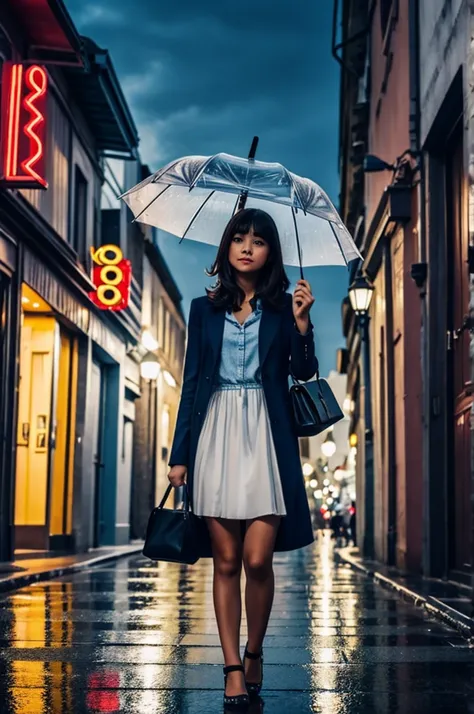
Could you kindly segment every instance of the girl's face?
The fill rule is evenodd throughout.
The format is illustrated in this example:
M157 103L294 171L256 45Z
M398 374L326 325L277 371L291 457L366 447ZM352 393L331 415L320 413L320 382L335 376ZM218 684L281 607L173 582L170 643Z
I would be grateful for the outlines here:
M270 251L269 245L261 238L254 233L253 226L247 234L236 233L231 241L229 249L229 262L235 270L241 273L255 273L263 268L268 258Z

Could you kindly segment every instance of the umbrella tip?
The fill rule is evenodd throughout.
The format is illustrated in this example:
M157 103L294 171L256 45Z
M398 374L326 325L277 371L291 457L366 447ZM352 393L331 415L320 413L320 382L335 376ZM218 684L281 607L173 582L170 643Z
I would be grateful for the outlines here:
M256 152L259 141L259 137L258 136L254 136L249 153L248 158L249 160L253 160L255 157Z

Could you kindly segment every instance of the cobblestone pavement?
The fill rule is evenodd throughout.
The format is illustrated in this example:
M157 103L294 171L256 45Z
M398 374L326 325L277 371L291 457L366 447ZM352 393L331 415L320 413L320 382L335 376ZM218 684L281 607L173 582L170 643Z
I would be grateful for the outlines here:
M44 583L37 583L0 599L0 714L73 714L85 712L122 712L128 714L222 712L222 663L212 605L212 562L206 559L189 568L164 563L154 564L139 556ZM264 687L261 700L254 701L249 711L269 714L319 712L335 714L474 712L474 651L454 632L341 563L333 553L333 544L324 534L313 547L275 556L277 590L265 646ZM242 647L245 642L245 621L242 630Z

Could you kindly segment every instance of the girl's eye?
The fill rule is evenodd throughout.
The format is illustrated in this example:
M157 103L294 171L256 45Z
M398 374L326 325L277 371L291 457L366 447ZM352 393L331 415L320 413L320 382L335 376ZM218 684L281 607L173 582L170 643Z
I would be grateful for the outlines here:
M234 236L233 240L237 242L243 240L238 236Z
M255 243L260 246L261 246L265 245L263 241L261 240L256 240Z

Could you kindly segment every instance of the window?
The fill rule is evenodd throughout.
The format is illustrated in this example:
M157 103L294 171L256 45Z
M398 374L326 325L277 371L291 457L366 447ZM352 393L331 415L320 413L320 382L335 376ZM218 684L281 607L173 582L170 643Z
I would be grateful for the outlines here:
M74 194L74 215L73 238L73 246L80 260L84 262L86 255L87 243L88 183L79 167L76 164L75 171Z
M165 320L165 329L164 346L164 350L167 355L169 355L170 347L170 314L166 309Z
M165 310L164 301L162 297L160 297L159 302L158 328L158 338L161 349L165 350Z

